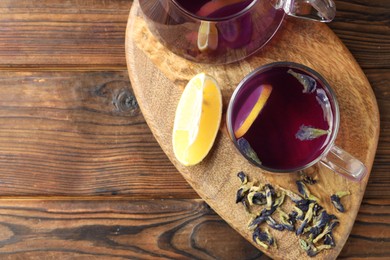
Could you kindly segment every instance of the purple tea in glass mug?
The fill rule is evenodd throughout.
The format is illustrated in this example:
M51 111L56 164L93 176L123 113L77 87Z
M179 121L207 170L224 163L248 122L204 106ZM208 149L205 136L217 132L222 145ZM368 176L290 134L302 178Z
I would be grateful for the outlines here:
M219 64L231 63L242 59L254 53L266 44L273 36L280 26L286 14L303 18L327 22L333 20L335 13L335 6L332 0L314 0L309 2L300 0L194 0L138 0L149 28L159 41L170 50L180 56L196 62Z
M323 77L308 67L290 62L279 62L266 65L257 69L242 80L231 97L227 113L227 125L230 137L241 154L252 163L259 167L272 172L295 172L309 167L318 162L322 162L328 167L344 176L354 180L360 180L366 175L366 168L362 163L340 148L334 145L339 126L339 109L335 94ZM261 108L256 110L258 103ZM243 127L244 123L248 127Z

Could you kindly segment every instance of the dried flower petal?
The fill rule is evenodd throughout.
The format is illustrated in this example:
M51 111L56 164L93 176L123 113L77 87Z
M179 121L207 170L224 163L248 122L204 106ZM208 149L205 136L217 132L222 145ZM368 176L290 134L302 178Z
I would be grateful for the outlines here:
M301 181L296 181L297 186L299 193L301 193L304 197L305 198L307 199L309 197L310 193L310 192L307 188L305 184Z
M241 180L241 184L246 184L248 181L247 175L242 171L240 171L237 175L240 180Z
M329 233L325 235L324 242L325 245L330 245L331 247L335 247L335 243L333 235L330 233Z
M293 225L295 225L295 224L297 220L298 212L296 211L292 211L289 215L288 213L289 219L288 217L288 222Z
M316 243L326 235L328 234L332 234L332 232L335 226L336 227L339 223L340 222L336 219L335 219L330 222L332 223L327 224L324 229L323 232L316 237L313 241L313 243Z
M294 205L294 209L297 213L296 219L302 220L304 219L304 215L303 211L299 208L295 206Z
M311 126L301 125L299 130L298 131L295 136L296 138L302 141L308 141L313 140L324 135L326 135L330 133L330 130L325 130L312 127Z
M340 199L343 197L352 194L348 191L340 191L342 192L338 192L335 194L331 195L331 201L332 203L339 212L344 212L345 210L343 205L342 204Z
M248 201L250 205L262 205L266 204L266 199L265 192L260 192L252 191L251 193L250 191L247 197Z
M283 188L279 188L295 203L297 203L297 202L302 200L303 198L299 195L289 190Z
M257 154L250 145L248 141L244 138L239 138L237 141L238 146L241 152L244 154L254 162L261 165L261 162Z
M299 171L299 173L301 181L302 181L307 184L312 185L316 184L317 182L317 180L316 180L312 177L307 174L303 171Z
M280 224L286 229L290 231L294 231L295 230L294 223L290 222L290 216L281 209L279 207L277 210L279 213L279 218L281 222Z
M305 93L313 93L316 89L317 84L316 80L312 77L308 75L296 72L291 69L290 69L286 72L288 73L294 77L301 83L304 88L302 92Z
M314 220L314 224L310 229L310 238L315 239L322 231L325 226L330 224L330 222L336 218L334 215L328 214L324 209L319 216L319 217Z
M272 236L266 228L265 231L262 231L258 226L254 231L252 237L254 241L258 244L265 244L261 246L267 245L266 246L265 248L268 248L268 246L273 245L275 242L274 238ZM262 242L263 243L258 243L258 242Z
M303 195L305 199L307 199L318 202L319 200L318 198L311 194L310 190L307 187L304 183L303 181L296 181L297 187L299 192Z
M270 210L273 204L273 196L275 195L275 191L273 187L271 185L267 184L266 186L265 184L265 191L267 206L266 206L268 210Z
M272 205L271 209L264 208L257 217L254 218L250 223L248 227L250 229L255 227L261 224L267 220L269 216L270 216L273 214L277 207L273 206Z
M299 235L303 233L304 229L306 226L311 220L313 215L313 211L314 203L311 203L307 212L306 213L305 217L302 223L296 231L296 234Z
M272 228L277 230L282 231L284 230L284 226L278 223L277 223L270 215L266 221L268 225Z

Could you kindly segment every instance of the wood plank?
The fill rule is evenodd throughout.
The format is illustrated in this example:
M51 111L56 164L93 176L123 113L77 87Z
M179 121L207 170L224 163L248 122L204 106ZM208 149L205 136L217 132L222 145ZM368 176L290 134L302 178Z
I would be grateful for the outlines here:
M378 0L359 0L355 1L341 0L335 0L337 12L334 22L329 23L329 26L343 42L351 52L363 69L370 68L390 68L390 28L388 24L389 18L390 2Z
M142 198L197 197L194 192L176 170L156 142L144 120L130 87L127 71L105 72L14 72L0 71L0 194L4 196L16 195L20 196L39 195L129 195Z
M31 1L27 0L1 0L0 5L0 67L23 67L36 65L50 67L66 66L91 67L125 67L124 41L126 22L132 1L124 0L70 0L66 1L54 0Z
M384 199L370 200L363 200L358 216L349 238L343 250L339 256L341 258L366 259L388 259L390 256L390 199Z
M210 209L204 202L195 200L121 201L33 201L15 200L7 201L2 200L0 204L0 256L5 255L11 258L46 259L60 258L106 259L110 257L114 259L160 259L164 258L175 259L227 259L231 257L235 259L261 259L262 253L258 251L215 214Z
M165 258L188 259L268 259L231 228L201 200L124 200L120 201L106 200L16 200L0 200L0 259L62 259L66 258L77 259L124 259L128 258L149 259ZM390 254L390 200L365 200L362 204L357 222L345 247L339 258L353 257L355 259L386 259Z
M0 5L0 68L19 67L49 67L124 68L126 64L124 54L125 29L129 10L131 6L132 0L87 0L83 1L73 0L64 1L58 0L43 0L39 1L21 0L1 0ZM368 68L388 67L390 63L389 51L390 47L390 29L386 23L390 6L389 1L379 1L361 0L352 2L337 0L337 15L335 21L329 24L330 28L338 35L357 60L363 69Z
M390 80L390 69L366 69L366 74L372 86L376 96L380 113L381 123L380 121L381 128L379 141L376 155L371 176L365 194L365 198L390 198L390 188L389 190L390 180L389 176L390 168L390 94L389 90Z

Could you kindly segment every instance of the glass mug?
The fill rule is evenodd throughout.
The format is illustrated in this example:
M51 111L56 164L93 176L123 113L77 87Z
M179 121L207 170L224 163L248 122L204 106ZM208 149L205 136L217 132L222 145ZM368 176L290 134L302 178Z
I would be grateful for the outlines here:
M247 57L263 47L273 36L280 26L286 14L292 16L325 22L331 21L335 15L335 3L331 0L203 0L139 0L140 7L150 30L168 49L180 56L196 62L215 64L225 64L234 62Z
M339 128L340 114L335 94L324 78L313 70L303 65L290 62L277 62L260 67L245 77L236 88L229 102L226 121L229 134L239 152L254 165L271 172L294 172L306 169L319 162L323 164L335 172L356 181L360 181L366 174L367 170L363 163L334 144Z

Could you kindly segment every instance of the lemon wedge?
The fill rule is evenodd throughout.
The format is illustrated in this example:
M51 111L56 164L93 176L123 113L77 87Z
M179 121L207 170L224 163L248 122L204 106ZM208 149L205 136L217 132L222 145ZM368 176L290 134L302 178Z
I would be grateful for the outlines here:
M259 86L259 95L255 103L246 118L235 132L236 139L241 137L244 136L260 113L267 101L272 91L272 86L267 84L266 84Z
M198 49L201 51L216 50L218 46L218 30L215 24L216 23L205 21L201 21L200 28L199 26L198 33L198 37L197 41Z
M200 73L192 78L187 84L181 97L176 110L172 136L173 152L178 161L185 166L189 166L197 164L205 158L211 149L217 134L221 120L222 112L222 97L221 92L215 79L204 73Z

